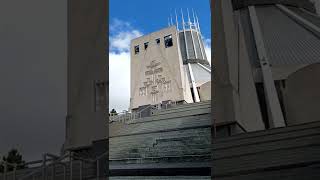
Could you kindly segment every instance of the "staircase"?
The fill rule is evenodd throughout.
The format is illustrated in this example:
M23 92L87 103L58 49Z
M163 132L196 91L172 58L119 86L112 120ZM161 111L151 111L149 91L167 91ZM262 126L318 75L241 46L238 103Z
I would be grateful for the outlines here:
M159 179L163 180L184 179L211 179L206 175L210 172L211 150L211 101L173 106L165 109L153 109L150 117L144 117L121 124L109 124L109 166L111 175L113 180L147 179L154 180ZM170 172L176 172L179 176L171 177ZM161 174L163 177L154 177ZM122 178L117 176L121 174Z

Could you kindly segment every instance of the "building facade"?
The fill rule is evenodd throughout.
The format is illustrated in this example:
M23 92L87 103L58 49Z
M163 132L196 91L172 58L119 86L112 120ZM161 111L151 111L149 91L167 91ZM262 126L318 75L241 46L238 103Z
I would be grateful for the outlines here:
M200 28L195 17L192 23L189 16L188 23L185 23L183 18L182 29L179 30L178 25L169 24L169 27L153 33L132 40L131 45L131 90L130 109L133 110L137 109L141 106L159 104L166 101L183 102L189 103L198 102L211 99L209 86L204 84L211 82L211 68L206 56L204 45L200 31Z

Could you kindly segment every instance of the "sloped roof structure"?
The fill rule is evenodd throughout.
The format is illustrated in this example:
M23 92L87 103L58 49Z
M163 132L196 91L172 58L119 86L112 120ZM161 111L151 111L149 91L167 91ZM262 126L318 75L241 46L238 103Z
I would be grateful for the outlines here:
M320 175L318 168L320 164L319 147L319 112L315 107L320 107L320 78L320 18L317 14L313 3L308 0L219 0L211 2L213 6L214 46L215 53L213 60L215 71L213 83L214 115L215 122L221 122L236 121L244 127L248 132L229 137L213 138L213 164L212 175L214 179L222 180L279 179L319 179Z

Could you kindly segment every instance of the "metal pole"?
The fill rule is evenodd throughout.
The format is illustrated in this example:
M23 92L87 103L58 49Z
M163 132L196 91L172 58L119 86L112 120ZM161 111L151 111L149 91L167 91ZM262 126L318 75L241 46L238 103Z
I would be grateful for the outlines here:
M69 167L70 171L69 169L70 173L70 180L74 179L73 178L73 172L72 174L73 169L72 164L73 164L72 159L73 152L70 152L69 157L70 163Z
M175 12L176 22L176 27L179 32L178 20L177 13L176 14L176 10L175 8Z
M45 180L46 180L46 154L43 154L43 158L42 167L43 171L42 172L42 179Z
M52 167L52 180L56 179L55 178L55 164L53 164Z
M64 163L63 166L63 179L66 180L66 167Z
M15 180L16 180L16 176L17 164L14 164L13 178Z
M202 40L201 37L200 32L198 28L198 24L197 24L194 12L193 8L192 10L193 16L195 28L196 28L196 35L198 36L198 40L199 46L201 51L202 59L206 59L204 57L204 52L203 51L205 50L202 49L201 40Z
M3 179L6 180L7 178L7 162L4 162L4 172L3 177L4 175Z
M82 180L82 166L83 164L81 159L79 162L79 172L80 180Z
M181 8L182 22L183 30L185 43L186 51L187 58L185 59L188 60L189 58L188 45L186 36L185 25L183 13L182 9Z
M100 166L99 168L100 164L99 166L99 160L97 160L96 163L96 169L97 167L96 172L96 176L97 180L99 180L100 174L100 169L99 171Z
M187 7L188 21L188 22L190 30L192 41L194 52L196 60L197 58L198 60L198 56L196 50L196 46L195 45L193 33L192 26L191 22L188 8Z

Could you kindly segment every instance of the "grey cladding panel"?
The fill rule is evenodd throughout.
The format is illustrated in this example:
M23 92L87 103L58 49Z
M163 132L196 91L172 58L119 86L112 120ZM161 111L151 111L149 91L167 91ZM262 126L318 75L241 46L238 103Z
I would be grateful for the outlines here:
M184 35L184 32L179 32L179 37L180 49L182 57L182 58L185 62L187 58L187 53L186 49L188 49L189 59L196 59L195 53L198 53L197 54L197 59L207 60L207 59L201 35L193 31L192 36L193 34L193 39L192 41L192 38L190 30L186 30L186 37ZM202 57L201 48L202 48L204 57ZM194 47L195 45L195 49L194 51ZM193 45L193 41L194 40L194 43ZM185 37L186 38L186 42L185 39ZM200 39L200 44L199 42ZM195 51L196 49L196 52Z
M201 52L199 41L198 34L197 32L192 32L194 39L196 52L197 54L197 59L203 59Z
M200 35L200 41L201 39L200 43L201 42L200 44L204 52L203 51L204 55L204 59L207 60L206 52L205 51L205 47L203 43L203 41Z
M187 46L188 51L189 55L189 59L195 59L195 54L193 46L191 33L190 31L186 31Z
M273 66L278 65L310 64L315 63L320 61L320 40L309 31L302 26L298 24L287 16L282 12L274 6L268 6L264 7L258 7L256 8L263 35L264 40L270 62Z
M180 49L183 61L185 61L187 58L186 47L184 37L184 33L182 32L180 32L179 35Z

